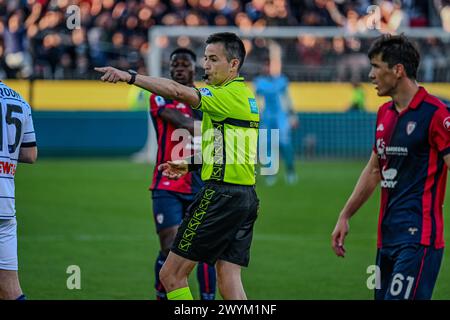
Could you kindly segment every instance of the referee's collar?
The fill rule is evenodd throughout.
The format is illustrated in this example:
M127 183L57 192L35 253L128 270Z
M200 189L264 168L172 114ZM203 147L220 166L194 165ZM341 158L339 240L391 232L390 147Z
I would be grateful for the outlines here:
M233 79L232 79L224 84L222 85L225 86L226 86L233 82L242 82L244 81L244 77L237 77Z

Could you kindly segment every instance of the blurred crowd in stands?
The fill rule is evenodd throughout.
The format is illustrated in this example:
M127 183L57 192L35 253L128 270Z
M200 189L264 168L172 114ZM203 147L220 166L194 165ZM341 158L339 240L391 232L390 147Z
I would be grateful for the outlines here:
M374 0L182 0L0 0L0 78L90 79L96 77L92 70L93 66L112 65L122 69L132 68L146 74L146 59L151 48L148 37L148 30L156 25L175 26L237 26L244 29L253 27L282 26L343 27L349 36L328 38L302 35L294 39L280 41L285 52L284 69L293 80L328 81L360 81L369 66L366 55L369 40L350 36L355 33L367 31L370 14L368 8L372 5L378 5L382 32L395 32L404 27L436 27L444 33L450 33L450 0ZM421 38L419 42L422 54L421 81L450 81L450 43L448 37L429 36ZM254 39L246 41L247 50L264 48L264 41ZM176 45L193 45L186 36L174 40ZM75 4L81 19L74 19L73 10L67 10ZM69 29L68 22L71 18L71 22L80 23L79 28ZM258 56L253 53L249 57L249 66L252 66L252 57ZM247 67L246 71L250 77L254 68ZM157 45L168 46L168 39ZM202 50L201 46L195 49Z

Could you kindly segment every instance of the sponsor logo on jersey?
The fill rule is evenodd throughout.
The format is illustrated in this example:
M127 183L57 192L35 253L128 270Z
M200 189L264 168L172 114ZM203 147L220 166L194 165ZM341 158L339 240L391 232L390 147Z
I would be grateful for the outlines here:
M377 127L376 131L380 131L380 132L384 131L384 126L382 123Z
M397 181L394 181L394 180L397 175L397 171L395 168L387 169L384 166L382 169L382 175L384 180L381 181L381 187L386 188L392 189L396 187Z
M11 98L22 99L20 95L15 91L12 89L5 87L1 87L0 90L0 96L7 98Z
M409 135L415 130L417 123L415 122L411 121L407 123L406 129L407 135Z
M199 90L201 95L203 96L207 96L212 97L213 95L209 89L207 88L200 88Z
M13 176L15 175L16 171L16 164L8 162L9 161L0 161L0 174L9 174Z
M412 227L411 226L408 230L408 232L412 235L414 235L418 230L418 228Z
M376 142L377 153L380 158L384 159L386 158L385 151L386 146L385 142L383 138L378 138Z
M450 117L448 117L444 119L443 124L444 128L448 131L450 131Z
M408 149L407 147L395 146L386 146L386 144L383 138L379 138L376 142L377 153L380 159L386 159L386 155L405 156L409 155L408 154Z
M392 155L403 156L407 156L408 154L408 149L407 147L393 146L387 146L385 151L386 155Z

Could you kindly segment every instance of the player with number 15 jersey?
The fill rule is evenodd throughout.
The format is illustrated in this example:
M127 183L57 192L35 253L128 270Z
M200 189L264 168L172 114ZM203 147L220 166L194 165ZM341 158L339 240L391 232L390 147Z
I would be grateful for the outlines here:
M25 299L19 284L17 272L18 268L17 249L17 229L15 203L15 185L14 180L18 162L34 163L37 156L36 140L31 113L31 109L28 103L15 91L10 88L0 81L0 280L0 299Z

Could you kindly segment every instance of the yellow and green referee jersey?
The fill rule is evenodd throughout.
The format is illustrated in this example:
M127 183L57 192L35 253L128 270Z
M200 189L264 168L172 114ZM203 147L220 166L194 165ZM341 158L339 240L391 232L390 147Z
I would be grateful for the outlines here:
M254 95L245 83L243 77L238 77L220 86L208 86L197 89L201 100L199 105L195 109L203 110L202 133L202 154L203 162L201 176L203 181L220 181L233 184L246 185L255 185L255 167L257 156L257 151L259 120L259 112Z

